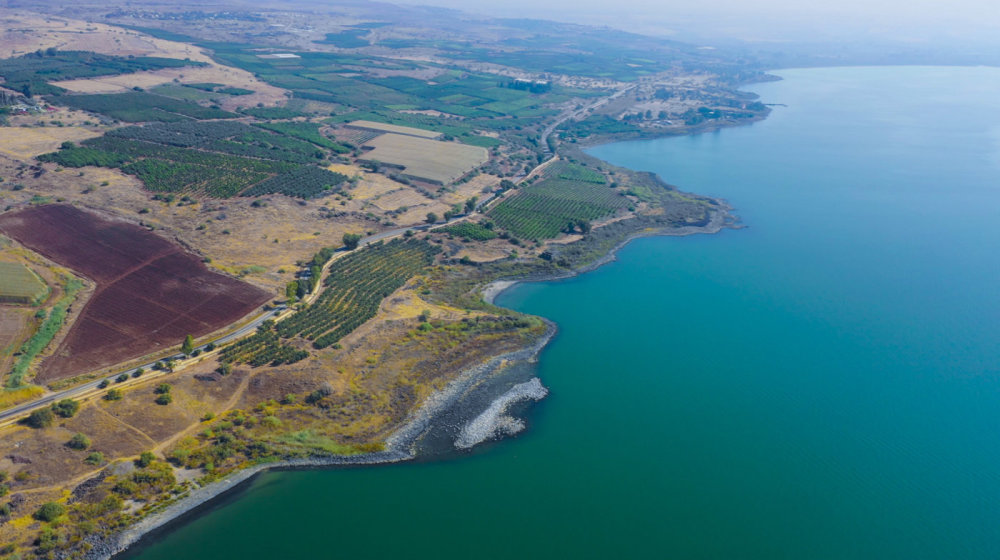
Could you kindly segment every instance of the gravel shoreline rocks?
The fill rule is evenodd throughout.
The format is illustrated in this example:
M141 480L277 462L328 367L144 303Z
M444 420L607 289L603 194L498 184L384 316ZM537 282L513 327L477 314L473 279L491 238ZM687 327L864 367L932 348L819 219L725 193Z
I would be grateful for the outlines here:
M549 391L542 384L539 378L535 377L528 381L516 385L498 398L483 412L463 427L454 443L455 447L459 449L468 449L482 442L495 437L511 436L525 429L524 421L506 414L510 405L520 401L531 400L539 401L547 396Z
M503 354L483 363L464 370L460 376L428 399L399 430L387 439L385 451L351 456L337 456L294 459L256 465L239 471L203 487L192 490L186 496L143 519L121 532L107 537L86 539L91 548L83 558L89 560L106 560L124 551L148 534L192 512L206 503L240 487L262 472L277 469L299 469L329 467L384 464L410 460L415 457L414 446L418 439L441 413L457 403L465 393L481 381L512 363L533 361L556 332L554 323L546 321L547 328L545 334L529 347Z

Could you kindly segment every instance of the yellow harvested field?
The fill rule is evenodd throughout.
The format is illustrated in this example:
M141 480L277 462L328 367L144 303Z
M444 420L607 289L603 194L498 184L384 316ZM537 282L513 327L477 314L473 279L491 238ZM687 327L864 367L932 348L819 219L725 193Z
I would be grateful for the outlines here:
M340 173L348 177L362 176L364 174L364 170L358 166L347 164L330 164L326 168L333 172Z
M367 201L377 198L387 193L396 191L404 187L404 185L383 175L369 172L364 172L355 186L349 187L348 192L354 200Z
M446 204L461 204L472 197L478 197L481 199L485 196L484 192L488 190L492 190L499 185L501 178L493 175L480 174L466 182L447 189L442 189L440 200ZM453 190L453 192L446 192Z
M442 184L449 184L489 160L488 152L485 148L450 142L444 142L395 134L384 134L369 141L364 145L373 149L362 156L364 160L380 162L403 167L405 175L421 180Z
M384 211L394 211L403 207L414 207L431 203L432 201L421 194L409 188L401 188L394 191L383 194L369 199L372 204Z
M79 141L101 135L99 131L73 127L54 127L20 128L7 129L10 133L0 134L0 153L19 160L28 160L41 154L57 150L64 141Z
M358 120L346 124L346 126L355 128L413 136L421 138L435 139L441 137L443 133L428 130L389 124L363 120Z

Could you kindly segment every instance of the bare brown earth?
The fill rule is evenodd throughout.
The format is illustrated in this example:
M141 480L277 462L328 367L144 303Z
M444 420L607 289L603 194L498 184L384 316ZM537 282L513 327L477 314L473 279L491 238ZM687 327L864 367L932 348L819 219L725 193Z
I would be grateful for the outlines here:
M282 196L265 197L263 206L253 207L251 198L176 204L154 201L139 181L114 169L87 167L76 170L60 170L55 164L41 164L5 157L0 153L0 188L0 205L26 206L36 195L52 201L63 201L128 219L169 236L209 260L208 267L241 277L278 295L297 270L296 262L308 258L324 247L340 245L343 233L381 230L377 218L373 221L360 212L361 202L349 202L352 206L341 206L335 198L301 201ZM21 191L8 190L12 184L24 185Z
M262 290L206 269L199 259L176 244L129 223L109 220L68 205L49 205L0 214L0 230L29 248L97 282L97 290L55 354L44 362L36 380L49 382L114 364L177 344L187 335L201 336L234 322L269 299L269 295Z

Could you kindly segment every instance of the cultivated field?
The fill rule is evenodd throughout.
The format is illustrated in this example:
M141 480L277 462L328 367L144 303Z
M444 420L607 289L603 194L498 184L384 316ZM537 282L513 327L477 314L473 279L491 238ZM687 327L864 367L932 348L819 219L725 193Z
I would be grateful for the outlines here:
M366 130L371 130L381 132L385 132L430 139L437 139L441 137L443 133L422 129L416 128L363 120L349 122L346 126Z
M46 286L29 268L19 263L0 262L0 303L30 303L45 294Z
M385 134L369 141L364 145L374 149L364 154L363 159L369 161L375 161L403 167L406 175L421 180L442 184L451 183L478 166L488 161L489 155L485 148L449 142L444 142L396 134Z
M236 280L208 270L196 256L186 252L179 246L134 225L110 221L67 205L48 205L0 215L0 230L37 252L97 282L97 289L55 354L43 363L37 378L41 382L49 382L106 366L179 344L187 334L198 336L210 333L243 317L268 299L266 292Z

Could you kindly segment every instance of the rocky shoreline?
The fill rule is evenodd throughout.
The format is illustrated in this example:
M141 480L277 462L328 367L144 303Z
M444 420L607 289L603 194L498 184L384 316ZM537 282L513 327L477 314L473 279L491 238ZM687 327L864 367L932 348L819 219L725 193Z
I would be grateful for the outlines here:
M414 444L430 426L436 417L453 405L472 387L511 364L534 361L556 332L555 324L546 320L546 332L531 346L497 356L486 362L466 369L445 388L431 396L410 418L407 422L387 439L385 451L351 456L332 456L295 459L259 464L233 473L225 478L191 491L185 496L161 510L148 516L121 532L110 536L90 538L86 541L90 547L84 558L88 560L106 560L124 551L147 535L191 513L202 505L239 488L264 471L382 464L411 460L415 457Z

